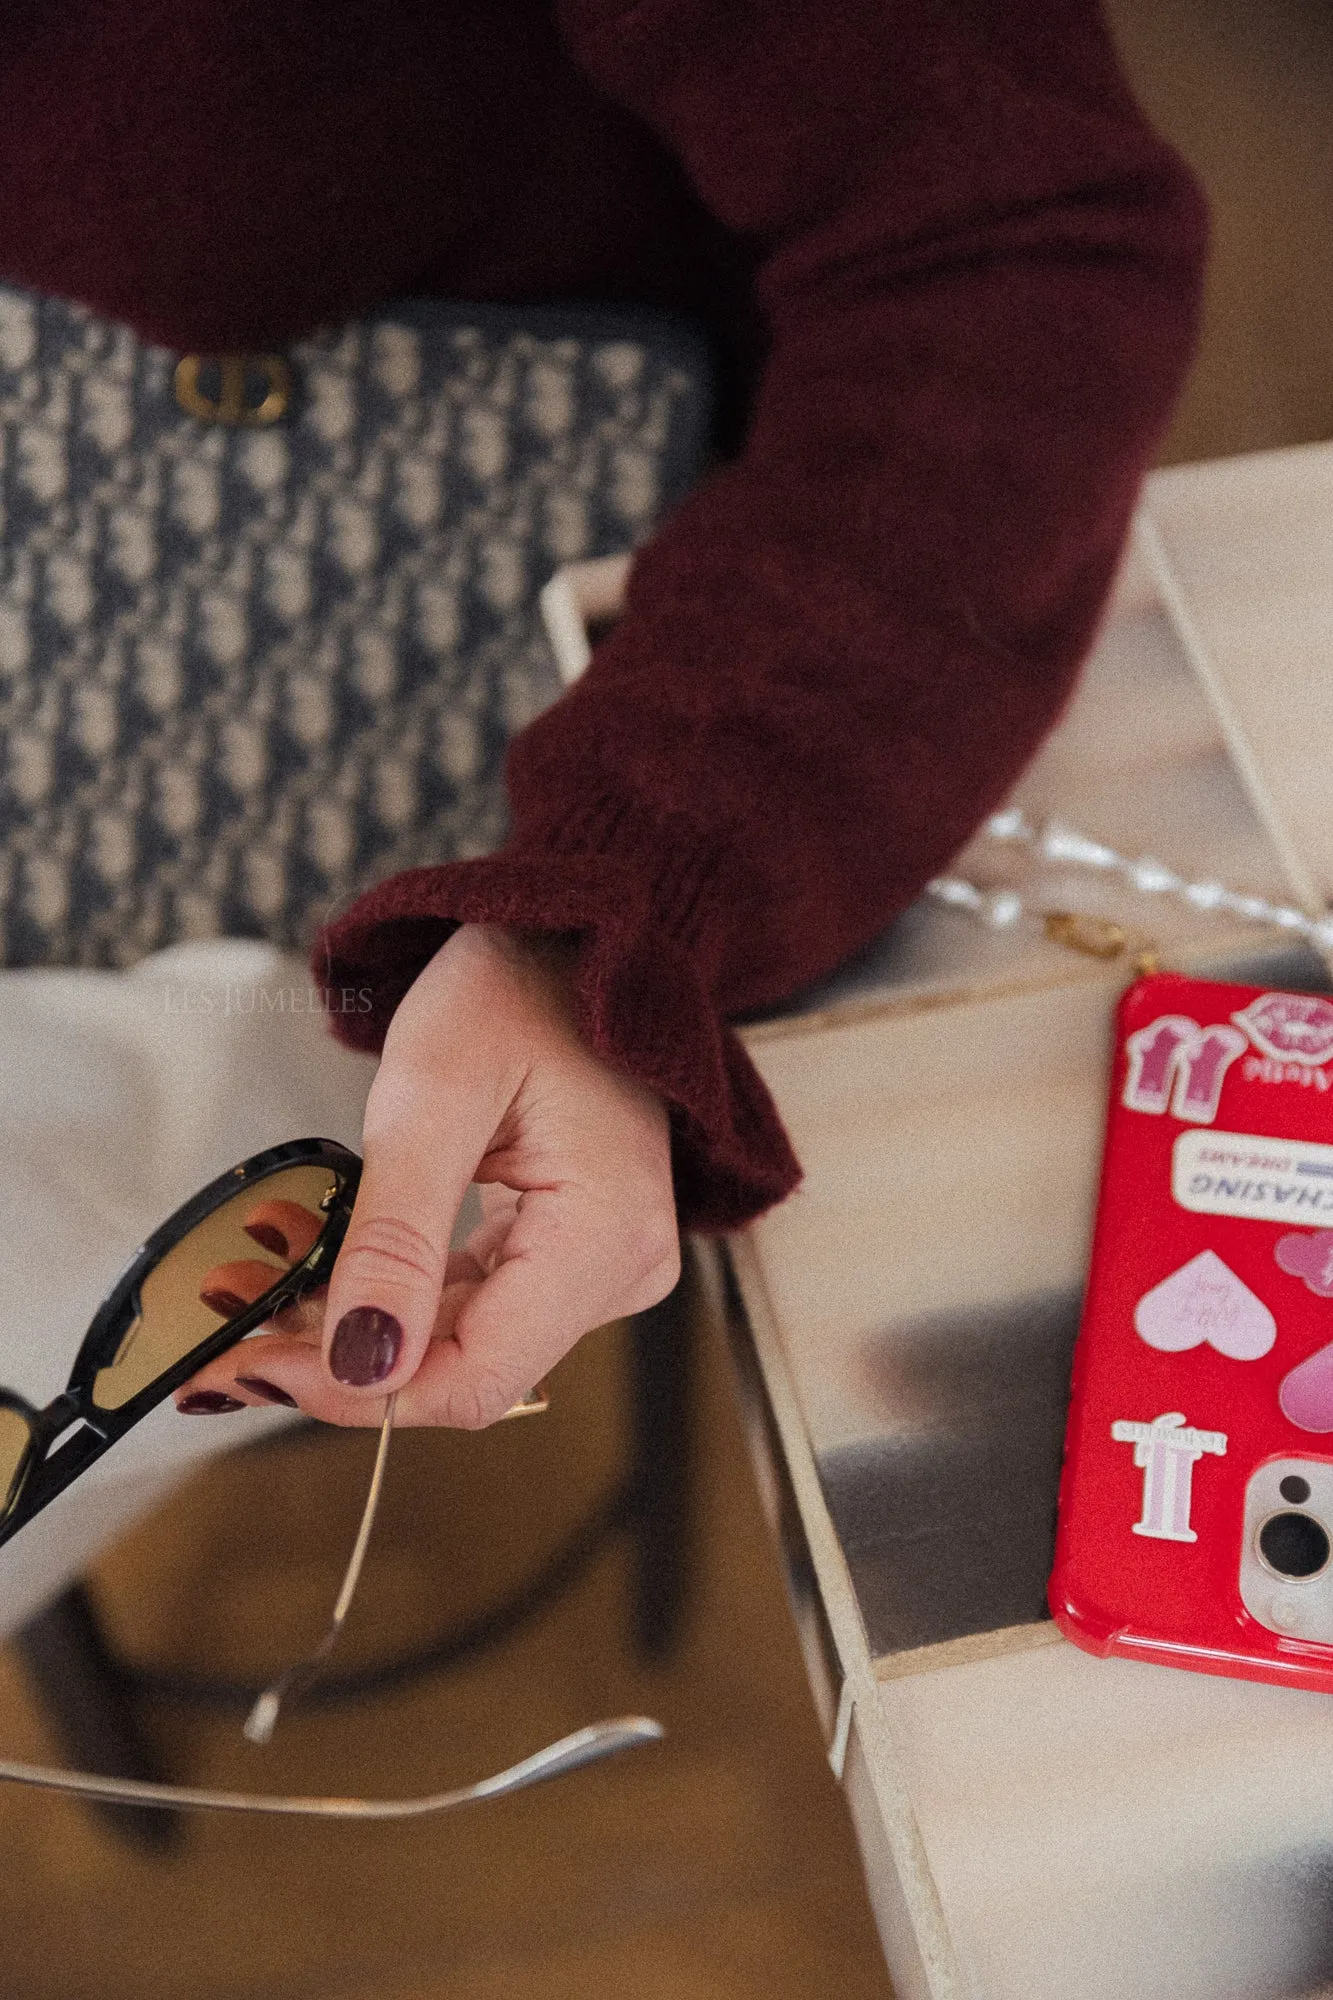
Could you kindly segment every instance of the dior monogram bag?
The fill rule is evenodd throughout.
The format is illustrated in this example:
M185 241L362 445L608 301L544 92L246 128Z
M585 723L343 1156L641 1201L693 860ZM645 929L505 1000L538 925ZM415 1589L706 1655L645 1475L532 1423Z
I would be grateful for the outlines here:
M121 966L180 938L249 934L299 948L321 916L360 887L401 867L485 852L503 837L502 757L508 738L560 691L537 611L537 592L559 564L636 546L699 475L710 421L707 351L692 330L662 316L562 307L532 312L408 302L274 356L214 362L169 354L78 308L0 285L0 964Z

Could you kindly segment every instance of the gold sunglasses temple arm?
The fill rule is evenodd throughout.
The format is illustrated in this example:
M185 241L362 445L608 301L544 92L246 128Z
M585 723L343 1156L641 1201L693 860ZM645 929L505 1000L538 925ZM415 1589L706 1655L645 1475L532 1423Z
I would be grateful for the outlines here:
M639 1716L606 1721L582 1728L494 1775L448 1791L411 1798L379 1799L245 1794L113 1778L0 1760L0 1780L111 1803L172 1809L189 1808L352 1821L388 1821L425 1816L500 1797L629 1749L661 1740L666 1732L659 1721ZM356 1540L329 1628L317 1648L276 1680L257 1700L244 1729L251 1740L268 1741L284 1698L299 1683L312 1679L339 1636L358 1585L382 1489L397 1397L387 1399L372 1479ZM506 1414L533 1414L549 1404L544 1384Z
M396 1406L396 1392L387 1398L374 1469L356 1540L328 1629L314 1649L279 1676L256 1700L242 1729L249 1741L264 1745L272 1739L283 1701L311 1684L338 1640L357 1589L379 1503ZM509 1418L541 1413L549 1407L549 1390L542 1382L505 1413Z
M302 1690L316 1678L321 1666L338 1641L357 1589L379 1504L397 1400L395 1392L387 1398L372 1477L352 1553L341 1586L329 1626L318 1644L311 1652L288 1668L258 1696L242 1729L249 1741L265 1745L272 1737L283 1701L294 1691Z

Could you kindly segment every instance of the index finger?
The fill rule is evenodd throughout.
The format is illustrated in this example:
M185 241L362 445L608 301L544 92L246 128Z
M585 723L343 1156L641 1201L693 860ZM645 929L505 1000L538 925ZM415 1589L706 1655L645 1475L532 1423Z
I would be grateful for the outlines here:
M406 1384L420 1364L436 1323L457 1213L494 1128L494 1109L446 1092L440 1079L397 1065L380 1069L368 1101L364 1132L364 1167L351 1219L331 1275L324 1350L327 1371L344 1388L381 1394Z

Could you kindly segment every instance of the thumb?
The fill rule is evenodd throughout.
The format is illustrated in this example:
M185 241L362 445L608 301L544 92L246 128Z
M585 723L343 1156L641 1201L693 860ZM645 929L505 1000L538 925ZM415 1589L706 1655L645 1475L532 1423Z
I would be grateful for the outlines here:
M348 1229L331 1275L323 1338L325 1364L335 1380L348 1388L392 1392L411 1379L420 1364L434 1329L445 1279L452 1229L476 1160L464 1167L455 1129L447 1142L433 1120L422 1118L419 1106L415 1116L366 1131L363 1173Z

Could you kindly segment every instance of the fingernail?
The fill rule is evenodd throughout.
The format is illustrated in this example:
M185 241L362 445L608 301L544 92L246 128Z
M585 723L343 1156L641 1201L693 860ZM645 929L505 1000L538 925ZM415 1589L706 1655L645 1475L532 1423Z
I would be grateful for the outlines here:
M245 1407L244 1403L224 1393L215 1391L198 1391L190 1394L176 1405L178 1412L184 1414L208 1414L238 1411Z
M238 1385L272 1403L293 1408L298 1407L296 1399L280 1387L262 1378L246 1376L236 1378Z
M245 1233L255 1242L270 1252L283 1257L288 1255L289 1248L287 1238L276 1226L265 1221L244 1225Z
M210 1310L226 1318L232 1318L246 1309L248 1302L238 1295L228 1290L219 1288L214 1290L203 1291L199 1294L201 1301Z
M372 1307L354 1308L343 1316L336 1327L329 1355L329 1367L335 1379L348 1386L370 1386L383 1380L392 1372L400 1353L403 1336L401 1325L393 1315Z

